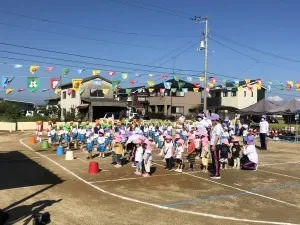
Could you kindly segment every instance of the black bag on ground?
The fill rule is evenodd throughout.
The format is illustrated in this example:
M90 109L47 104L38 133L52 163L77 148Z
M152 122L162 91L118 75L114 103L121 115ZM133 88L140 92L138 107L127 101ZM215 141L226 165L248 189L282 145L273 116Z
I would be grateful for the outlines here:
M50 219L50 215L47 211L46 213L40 213L33 215L33 225L43 225L48 224L52 221Z

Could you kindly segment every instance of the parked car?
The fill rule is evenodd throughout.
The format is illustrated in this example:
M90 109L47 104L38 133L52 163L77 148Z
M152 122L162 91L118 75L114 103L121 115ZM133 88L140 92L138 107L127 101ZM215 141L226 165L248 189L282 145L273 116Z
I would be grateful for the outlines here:
M26 115L26 117L30 117L34 116L34 111L26 111L25 117Z

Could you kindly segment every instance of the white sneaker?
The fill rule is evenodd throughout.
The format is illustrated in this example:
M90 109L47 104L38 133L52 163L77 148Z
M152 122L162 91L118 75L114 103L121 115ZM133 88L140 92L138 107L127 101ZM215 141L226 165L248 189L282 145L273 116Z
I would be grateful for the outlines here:
M182 169L178 169L180 170L176 171L182 173L183 172Z
M176 169L173 171L178 172L179 172L179 169Z

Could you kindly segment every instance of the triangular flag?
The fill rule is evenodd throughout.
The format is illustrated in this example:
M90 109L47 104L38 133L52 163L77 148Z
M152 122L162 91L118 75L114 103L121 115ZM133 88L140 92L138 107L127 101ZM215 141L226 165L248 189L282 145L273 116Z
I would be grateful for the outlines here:
M234 84L233 84L235 88L238 88L239 86L239 80L234 80Z
M102 89L103 94L106 95L108 94L109 90L110 89Z
M154 86L155 85L154 81L147 81L147 83L149 86L150 87Z
M94 76L100 75L101 71L102 70L93 70L92 73L93 77Z
M147 76L152 77L154 76L154 74L150 74Z
M180 82L179 80L178 84L178 88L181 89L185 84L185 82Z
M55 67L46 67L45 71L47 72L51 72L54 68Z
M299 80L296 84L296 90L299 91L300 89L300 82Z
M278 86L280 90L283 90L283 85L280 81L278 85Z
M267 91L270 91L271 89L271 85L268 85Z
M174 80L178 82L180 80L180 76L174 76Z
M142 75L139 73L134 74L137 76L135 77L140 77Z
M200 87L200 83L195 82L193 83L194 87L199 88Z
M77 71L79 75L83 73L85 70L86 69L78 69Z
M22 68L24 66L20 64L16 64L15 63L14 68Z
M6 95L7 95L13 92L14 89L6 89Z
M127 79L128 77L128 73L123 73L125 72L121 73L121 75L123 79Z
M154 90L154 88L150 88L148 89L151 94Z
M214 83L210 82L208 82L208 86L211 88L212 88L216 85Z
M160 77L162 77L162 79L166 80L168 76L167 74L164 74Z
M6 77L2 77L1 83L1 87L4 88L8 87L7 86L8 80L10 78Z
M190 82L192 81L192 77L187 77L187 81Z
M248 84L250 83L250 79L245 79L245 83Z
M126 94L130 94L132 90L133 89L126 89Z
M269 85L272 85L273 83L272 79L271 81L270 79L268 82Z
M18 92L21 92L25 90L26 89L20 88L19 87Z
M160 93L163 94L164 94L165 90L164 88L160 88Z
M292 88L293 86L293 81L287 81L287 84L291 86Z
M193 88L194 93L195 92L199 92L199 88Z
M258 79L256 80L258 84L262 85L262 80L260 79Z
M134 80L130 80L129 83L133 85L134 83L135 85L135 81Z
M262 85L258 83L256 84L257 90L261 90L262 89Z
M112 76L116 73L113 71L109 71L108 74L110 76Z
M169 82L164 82L164 88L169 90L170 88L171 90L171 84L173 83Z
M50 81L50 89L55 90L57 87L60 81L60 79L58 78L51 78Z
M211 83L215 84L217 80L216 79L215 77L211 77L209 78Z
M82 83L83 79L72 79L72 86L73 90L77 91L75 92L79 91L79 89Z
M62 90L58 88L57 87L54 91L55 94L59 94L61 91Z
M171 92L174 93L176 93L177 89L178 88L171 88Z
M39 68L39 66L35 65L31 65L29 70L30 70L31 75L32 74L35 74Z
M112 89L114 92L117 88L120 82L119 80L115 80L111 81L112 83Z
M182 92L187 93L188 92L188 88L182 88Z
M200 76L198 77L200 82L204 82L205 81L205 77L204 76Z
M32 92L34 92L38 90L40 86L40 78L36 77L27 77L27 89Z
M67 76L70 70L68 68L64 68L63 71L63 76Z
M94 85L97 87L103 86L102 85L102 80L99 78L97 78L93 80Z

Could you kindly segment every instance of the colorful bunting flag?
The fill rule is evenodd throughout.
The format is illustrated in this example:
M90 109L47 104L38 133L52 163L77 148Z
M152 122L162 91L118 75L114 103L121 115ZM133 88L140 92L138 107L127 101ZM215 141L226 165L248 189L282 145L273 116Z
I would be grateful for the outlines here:
M51 78L50 81L50 89L55 90L57 87L60 81L60 79L58 78Z
M164 88L160 88L160 93L163 94L164 94L165 90Z
M199 92L199 88L193 88L194 93L195 92Z
M72 86L73 90L77 91L75 92L79 91L80 88L82 83L83 79L72 79Z
M134 83L135 85L135 81L134 80L130 80L129 83L133 85Z
M63 71L63 75L64 77L67 76L70 71L68 68L64 68Z
M154 88L150 88L148 89L151 94L154 90Z
M262 80L260 79L255 80L258 82L256 83L262 85Z
M126 92L126 94L130 94L132 90L133 89L128 89L127 87Z
M102 80L99 78L97 78L93 80L94 85L97 87L101 87L102 85Z
M86 69L78 69L77 71L80 76L85 70Z
M299 91L300 91L300 82L299 80L296 84L296 90Z
M7 95L13 92L15 90L10 88L8 89L6 89L6 95Z
M268 82L269 85L272 85L273 83L272 79L271 81L270 79Z
M187 81L190 82L192 81L192 77L187 77Z
M211 83L215 84L217 80L216 79L215 77L211 77L209 78Z
M147 83L149 86L150 87L154 86L155 84L155 82L153 81L147 81Z
M256 85L257 90L261 90L262 89L262 85L258 83Z
M68 88L70 89L67 89L67 94L70 96L72 93L73 89L72 88Z
M108 74L110 76L112 76L116 73L113 71L109 71Z
M25 90L26 89L20 88L19 87L18 92L21 92Z
M51 72L54 68L55 67L46 67L45 71L47 72Z
M250 83L250 79L245 79L245 83L248 84Z
M102 89L103 94L106 95L108 94L109 90L110 89Z
M278 84L278 88L281 90L285 89L283 87L283 85L280 81Z
M140 77L142 75L139 73L134 74L137 76L135 77Z
M123 79L127 79L128 77L128 73L123 73L125 72L121 73L121 75Z
M234 80L234 82L233 86L236 88L240 87L239 86L239 80Z
M120 82L119 80L113 80L112 83L112 89L114 92L117 88Z
M27 89L32 92L34 92L38 90L40 86L40 78L36 77L27 77Z
M188 88L182 88L182 92L187 93L188 92Z
M211 88L212 88L216 85L214 83L210 82L208 82L208 86Z
M180 76L174 76L174 80L178 82L180 80Z
M194 87L199 88L200 87L200 83L195 82L193 83Z
M198 77L200 82L204 82L205 81L205 77L204 76L200 76Z
M5 88L13 81L15 77L11 77L6 76L2 77L1 84L2 87Z
M171 88L171 92L174 93L176 93L177 89L178 88Z
M102 70L93 70L92 73L93 77L94 76L100 75L101 71Z
M164 74L160 77L163 77L161 78L165 80L169 77L168 76L167 74Z
M147 76L152 77L154 76L154 74L150 74Z
M290 87L291 85L291 88L294 86L293 81L287 81L287 83Z
M178 84L178 88L181 89L185 84L185 82L180 82L179 80Z
M20 64L16 64L15 63L14 68L22 68L24 66Z
M171 84L173 83L169 82L164 82L164 88L169 90L170 88L171 90Z
M61 91L62 90L58 88L57 87L54 91L55 94L59 94Z
M39 66L35 65L31 65L29 70L30 70L31 75L32 74L35 74L39 68Z

